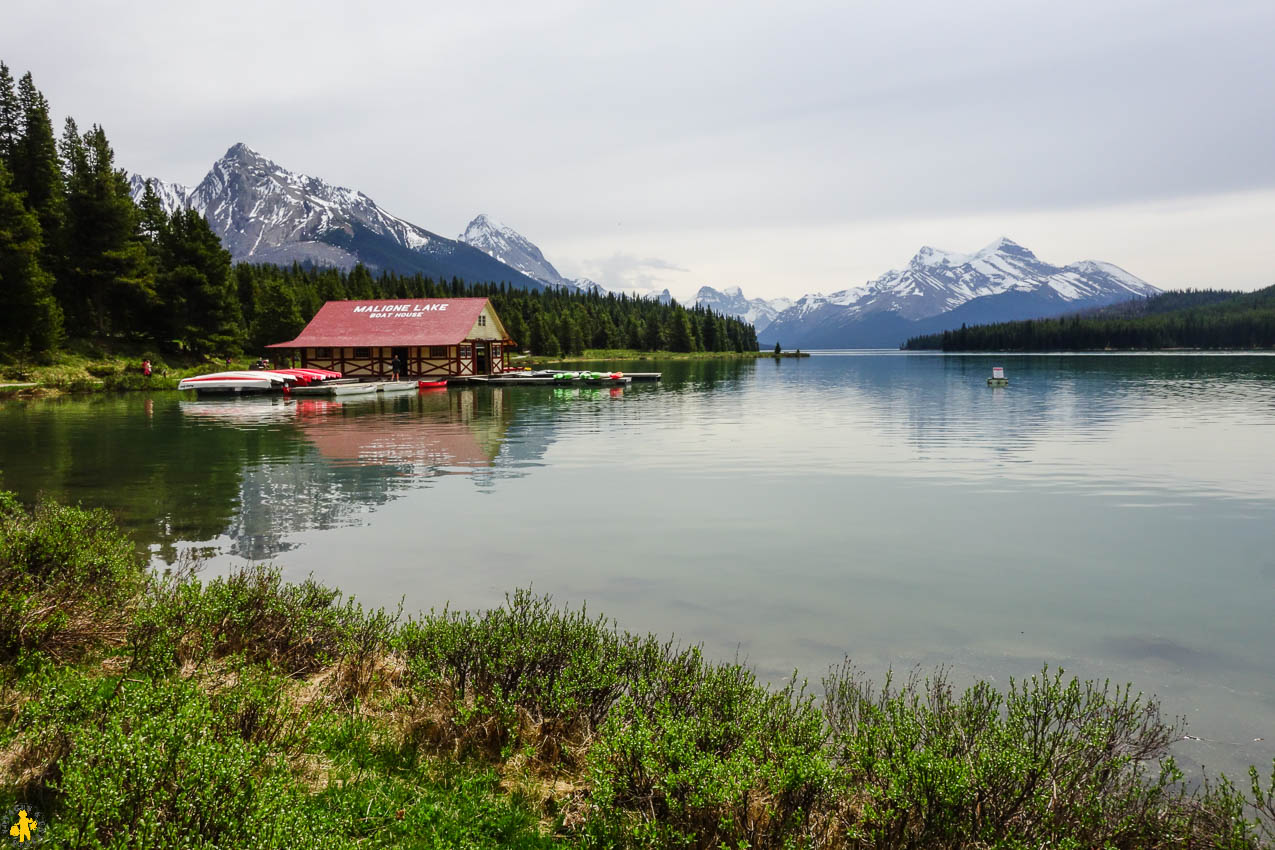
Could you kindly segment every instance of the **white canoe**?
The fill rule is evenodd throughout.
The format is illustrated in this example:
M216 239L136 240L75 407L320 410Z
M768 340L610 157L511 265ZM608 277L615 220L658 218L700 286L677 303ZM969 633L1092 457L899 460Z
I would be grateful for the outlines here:
M282 388L297 382L297 376L266 370L244 370L212 373L186 378L178 383L178 390L217 391L263 391Z
M327 388L331 395L338 396L361 395L375 393L378 386L374 383L357 383L355 384L346 384L331 386Z
M418 381L414 380L410 381L392 381L380 382L376 384L379 391L384 392L392 392L415 391L418 389Z

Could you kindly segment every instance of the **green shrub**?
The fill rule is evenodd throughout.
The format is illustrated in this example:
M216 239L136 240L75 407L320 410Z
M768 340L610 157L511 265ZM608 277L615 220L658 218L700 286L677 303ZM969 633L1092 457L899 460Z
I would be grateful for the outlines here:
M41 501L28 512L11 493L0 492L0 659L12 660L24 652L42 653L58 659L74 658L94 648L123 641L130 620L133 600L145 581L144 564L132 544L105 510L89 510Z
M221 703L188 681L98 680L72 674L51 679L37 699L22 710L15 725L30 750L52 752L55 758L47 788L53 794L42 807L47 816L44 837L56 846L97 847L307 847L338 846L337 836L305 804L285 765L271 753L270 743L241 735L242 712L224 711L230 705L269 701L270 697L245 692L260 688L260 679L245 679Z
M380 612L368 616L353 600L341 601L341 593L309 580L298 583L285 583L278 568L252 565L202 584L188 573L157 581L142 603L131 638L135 665L157 672L238 655L253 664L265 664L289 677L314 673L340 661L349 650L369 651L367 643L384 644L393 621ZM369 621L375 625L370 634L367 627Z
M476 614L445 611L406 623L393 644L406 661L411 685L453 706L453 722L446 730L434 730L433 737L462 740L489 749L492 754L531 744L551 763L567 755L566 743L588 739L605 718L616 700L634 683L654 675L671 653L670 644L617 632L612 621L580 611L554 608L551 598L536 596L524 589L508 596L505 606Z
M777 847L793 844L818 845L826 836L837 775L823 751L824 723L810 696L795 685L773 693L757 682L752 673L736 663L704 667L694 687L681 694L668 694L649 706L628 696L619 701L589 753L590 796L598 816L588 831L651 847Z
M1061 670L1013 683L1005 695L980 682L956 698L943 670L923 683L915 675L896 691L888 681L879 694L847 665L825 679L825 713L830 731L832 755L861 799L857 819L848 833L859 847L934 847L1031 846L1129 848L1168 846L1252 846L1240 799L1223 788L1189 796L1168 752L1169 743L1179 737L1175 726L1162 720L1157 702L1132 695L1129 688L1063 680Z

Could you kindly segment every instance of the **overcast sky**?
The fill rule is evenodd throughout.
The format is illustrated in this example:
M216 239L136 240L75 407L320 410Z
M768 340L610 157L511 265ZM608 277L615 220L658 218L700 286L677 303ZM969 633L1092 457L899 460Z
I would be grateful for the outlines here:
M769 297L846 288L903 265L922 244L969 252L1005 234L1055 263L1107 259L1161 287L1206 286L1251 289L1275 282L1275 1L1074 0L1064 3L988 0L688 3L470 2L288 3L8 0L0 13L0 56L17 75L30 70L60 119L104 125L122 168L191 186L238 140L290 169L364 191L390 212L452 238L480 211L502 220L536 242L564 275L588 275L608 286L665 286L684 298L703 284Z

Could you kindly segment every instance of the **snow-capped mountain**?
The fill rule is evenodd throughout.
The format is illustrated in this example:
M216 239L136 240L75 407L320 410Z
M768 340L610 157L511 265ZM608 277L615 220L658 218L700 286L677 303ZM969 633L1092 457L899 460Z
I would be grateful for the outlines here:
M547 285L578 291L605 293L605 288L589 279L568 279L562 276L544 256L540 248L515 230L493 219L485 214L479 214L469 224L464 233L458 237L459 241L478 249L495 259Z
M757 298L749 299L744 296L740 287L731 287L720 291L708 286L702 286L695 296L695 304L705 306L724 315L737 317L753 325L758 334L764 330L778 315L792 306L794 302L786 297L768 300Z
M538 281L468 245L438 235L384 211L366 194L287 170L240 143L231 147L195 188L151 181L166 209L188 208L201 212L236 261L285 264L296 262L350 268L360 262L374 271L389 270L448 278L455 276L471 281L505 281L524 288L543 288ZM133 198L140 201L147 180L136 175L130 179Z
M865 285L826 295L806 295L772 321L760 341L767 346L777 341L786 347L895 347L912 335L977 323L1052 316L1159 293L1159 289L1110 263L1083 261L1060 267L1041 261L1030 250L1004 237L969 255L923 247L903 270L892 270Z

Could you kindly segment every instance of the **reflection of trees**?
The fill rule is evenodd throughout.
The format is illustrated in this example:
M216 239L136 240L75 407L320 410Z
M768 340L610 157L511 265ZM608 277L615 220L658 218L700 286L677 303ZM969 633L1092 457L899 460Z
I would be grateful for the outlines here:
M231 521L239 494L240 469L264 451L277 456L293 449L280 435L257 434L221 427L191 427L171 399L159 401L139 395L47 400L8 406L4 413L5 456L3 485L32 500L40 492L56 500L110 509L141 546L157 547L162 558L174 558L173 541L211 539Z

